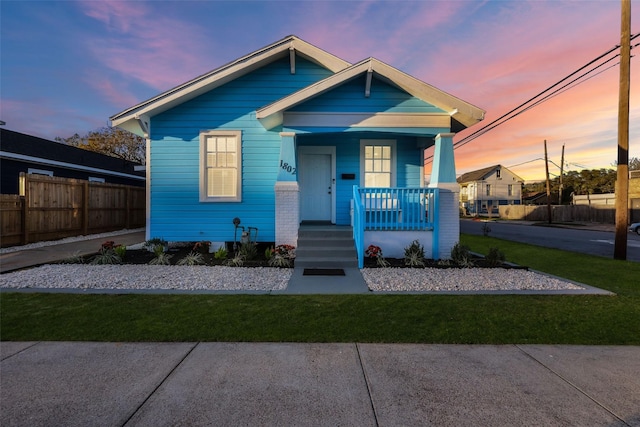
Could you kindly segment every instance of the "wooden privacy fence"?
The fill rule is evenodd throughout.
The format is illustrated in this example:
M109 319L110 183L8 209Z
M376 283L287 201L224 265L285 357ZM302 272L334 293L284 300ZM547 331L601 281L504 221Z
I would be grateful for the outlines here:
M615 224L615 208L610 205L552 205L552 222L590 222ZM529 205L508 205L499 207L499 214L501 218L515 220L540 221L548 221L548 210L546 205L535 206ZM629 209L629 219L637 216L636 209Z
M2 247L74 236L105 232L123 229L137 228L145 226L145 188L72 179L20 173L20 195L0 195L0 243Z

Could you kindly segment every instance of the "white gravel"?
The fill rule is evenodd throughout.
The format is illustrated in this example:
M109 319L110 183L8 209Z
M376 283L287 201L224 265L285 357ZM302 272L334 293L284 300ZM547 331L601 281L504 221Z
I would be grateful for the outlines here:
M0 288L86 289L152 290L285 290L293 270L261 267L251 268L241 268L221 266L162 266L140 265L95 265L73 264L52 264L0 275Z
M0 288L85 289L146 290L189 290L262 291L285 290L294 269L260 268L243 268L220 266L170 266L54 264L0 275ZM371 291L529 291L581 290L585 288L566 281L529 271L518 269L420 269L398 268L372 269L364 268L361 272Z
M517 291L534 290L538 291L561 290L581 290L585 288L566 281L522 269L450 268L446 269L430 268L421 269L397 268L371 269L366 268L361 270L364 278L371 290L376 291Z

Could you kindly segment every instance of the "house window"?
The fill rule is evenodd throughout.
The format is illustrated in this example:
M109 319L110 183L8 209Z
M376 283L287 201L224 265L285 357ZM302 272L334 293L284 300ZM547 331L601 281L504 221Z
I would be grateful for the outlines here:
M361 143L362 147L363 165L363 172L364 182L362 183L364 187L390 187L395 186L395 141L383 140L378 141L374 140L363 140Z
M241 131L210 131L201 133L200 139L201 149L200 174L200 202L220 202L241 201Z
M502 170L498 169L496 171L496 178L499 178L497 179L501 178L501 171Z
M486 186L486 195L489 196L491 195L491 186L492 185L488 184Z
M510 184L508 186L508 196L513 196L513 186L514 185Z

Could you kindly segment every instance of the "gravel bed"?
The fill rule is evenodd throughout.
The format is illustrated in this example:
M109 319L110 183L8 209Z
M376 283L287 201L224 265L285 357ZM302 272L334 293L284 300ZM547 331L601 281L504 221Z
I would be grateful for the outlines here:
M286 289L288 282L293 270L261 267L249 268L241 268L221 266L161 266L139 265L109 265L55 264L0 275L0 288L92 289L151 290L165 289L170 290L256 290L265 291Z
M376 269L366 268L361 271L366 282L372 291L489 291L538 290L542 291L557 290L581 290L585 288L569 282L530 271L521 269L481 268L450 268L446 269L434 268L417 269L403 268L392 268Z
M267 291L285 289L294 270L262 267L246 268L219 266L170 266L54 264L0 275L0 288L92 289L141 290L186 290ZM482 269L478 268L462 269L451 268L447 269L431 268L421 269L399 268L366 268L361 271L370 290L375 291L521 291L580 290L585 288L566 281L529 271L518 269Z

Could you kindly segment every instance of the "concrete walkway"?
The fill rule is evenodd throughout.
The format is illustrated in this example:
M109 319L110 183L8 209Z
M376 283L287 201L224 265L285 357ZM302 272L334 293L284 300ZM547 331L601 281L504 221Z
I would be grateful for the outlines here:
M220 343L141 343L1 342L0 347L0 424L4 426L171 426L175 425L346 426L515 426L528 425L551 426L640 426L640 347L517 345L494 346L393 344Z
M117 244L131 245L141 243L145 241L145 231L134 232L107 237L64 243L55 244L32 249L28 249L2 254L0 254L0 273L4 273L12 271L44 264L60 261L75 255L89 255L97 252L105 241L112 240Z

